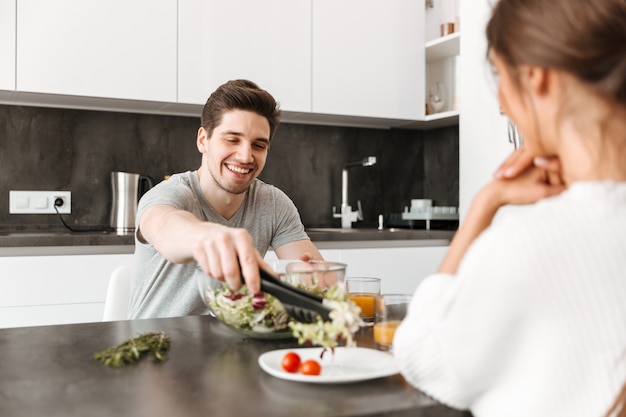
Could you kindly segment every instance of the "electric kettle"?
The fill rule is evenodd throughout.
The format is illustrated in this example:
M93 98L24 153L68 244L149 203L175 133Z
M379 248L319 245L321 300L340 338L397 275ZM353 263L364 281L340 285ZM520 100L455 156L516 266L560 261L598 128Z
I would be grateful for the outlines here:
M136 226L135 224L136 220L137 207L139 199L146 191L153 187L153 182L150 177L134 173L120 172L111 172L112 198L112 203L110 217L110 226L119 234L134 233Z

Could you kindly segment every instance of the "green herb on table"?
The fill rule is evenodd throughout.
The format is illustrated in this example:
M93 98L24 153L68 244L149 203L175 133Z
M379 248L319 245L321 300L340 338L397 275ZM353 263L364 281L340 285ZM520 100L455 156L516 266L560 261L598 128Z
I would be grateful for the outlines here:
M155 362L161 362L167 360L167 352L170 346L170 337L166 334L162 332L156 333L152 332L142 334L123 343L113 347L108 348L94 354L92 358L107 366L117 368L136 362L147 354L151 354Z

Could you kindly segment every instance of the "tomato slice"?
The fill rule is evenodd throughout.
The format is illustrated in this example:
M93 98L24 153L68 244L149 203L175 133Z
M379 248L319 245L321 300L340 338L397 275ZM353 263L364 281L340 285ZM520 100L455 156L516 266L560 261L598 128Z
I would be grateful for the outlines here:
M300 367L301 362L301 358L297 353L293 352L287 352L283 358L281 364L284 370L290 373L294 373L298 371Z
M321 366L316 360L310 359L308 360L307 360L303 363L302 364L300 368L301 373L305 375L314 375L312 376L320 375L321 371Z

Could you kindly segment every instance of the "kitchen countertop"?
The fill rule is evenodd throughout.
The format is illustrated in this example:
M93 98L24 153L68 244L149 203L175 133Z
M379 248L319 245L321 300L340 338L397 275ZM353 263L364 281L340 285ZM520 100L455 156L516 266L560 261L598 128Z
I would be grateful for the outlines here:
M470 413L457 411L441 405L413 388L399 375L346 384L311 384L287 381L267 375L256 363L259 355L269 350L298 347L294 339L275 341L246 338L209 316L188 316L186 317L0 329L0 348L2 352L2 377L0 381L0 415L17 417L24 416L152 416L211 417L256 416L292 417L325 416L398 416L471 417ZM121 369L110 369L91 359L92 354L143 333L164 331L172 338L168 361L155 363L148 359ZM360 347L373 347L372 335L369 329L358 334L357 341Z
M121 254L134 252L134 237L133 233L121 234L110 232L72 232L63 230L45 231L6 231L0 230L0 256L49 255L84 254ZM395 229L354 228L350 229L330 228L307 228L307 233L319 249L374 248L429 246L447 246L455 232L447 230Z
M0 232L0 247L40 246L84 246L99 245L103 246L128 245L134 245L134 237L133 233L119 234L111 232L81 232L59 231L29 231L27 232Z
M437 246L447 246L454 235L455 231L445 230L432 230L391 228L380 230L373 228L351 228L347 229L335 228L307 228L306 230L309 236L319 249L369 248L394 247Z
M134 252L134 237L133 233L125 234L120 234L109 232L80 232L58 231L44 231L12 232L0 231L0 256L20 256L53 255L94 254L122 254Z

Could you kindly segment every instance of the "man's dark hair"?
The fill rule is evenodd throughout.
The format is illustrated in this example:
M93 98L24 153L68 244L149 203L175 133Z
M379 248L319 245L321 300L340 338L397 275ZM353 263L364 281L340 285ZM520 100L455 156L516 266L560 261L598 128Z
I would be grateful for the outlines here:
M280 112L278 104L271 94L261 88L252 81L240 79L228 81L216 89L209 97L203 109L201 121L201 126L206 129L209 135L212 135L214 128L220 124L223 116L226 111L241 110L254 112L264 117L268 120L270 127L270 139L272 138L280 122Z

